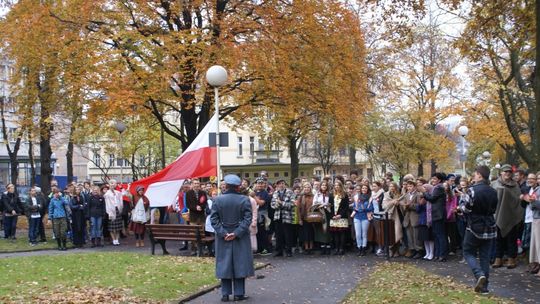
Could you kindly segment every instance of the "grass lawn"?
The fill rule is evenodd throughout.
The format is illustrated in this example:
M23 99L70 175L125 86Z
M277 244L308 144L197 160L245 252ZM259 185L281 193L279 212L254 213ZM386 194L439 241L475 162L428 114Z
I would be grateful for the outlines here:
M0 241L0 253L12 252L25 251L29 251L47 249L53 249L57 248L57 244L55 240L48 239L47 243L39 243L35 246L29 246L28 236L17 236L17 239L15 241L3 239L3 232Z
M366 279L361 280L358 286L345 299L341 304L372 303L487 303L513 303L512 301L491 296L484 296L476 294L471 287L456 282L449 278L434 275L410 265L398 263L390 263L387 262L378 264Z
M214 273L214 260L209 258L201 258L166 256L154 256L142 254L113 252L109 253L76 253L63 255L7 258L0 260L0 272L2 276L2 284L0 284L0 303L29 303L33 302L62 303L112 303L156 303L174 301L217 282Z

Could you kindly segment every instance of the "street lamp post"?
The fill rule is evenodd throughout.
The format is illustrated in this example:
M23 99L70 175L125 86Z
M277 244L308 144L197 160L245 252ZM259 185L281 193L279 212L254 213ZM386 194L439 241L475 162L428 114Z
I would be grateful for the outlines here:
M219 88L226 84L228 77L227 70L223 67L218 65L214 65L207 70L206 75L206 79L208 83L214 88L215 110L215 114L217 115L216 130L216 137L217 165L216 172L217 183L220 183L221 179L220 178L221 174L220 169L220 142L219 119Z
M126 129L127 128L125 124L123 122L119 121L117 121L115 125L115 127L116 129L119 134L119 142L121 162L120 163L120 184L124 183L123 182L123 168L124 162L122 157L123 155L123 141L122 134Z
M463 175L466 176L466 172L465 151L465 137L468 135L469 131L468 127L464 125L458 128L458 132L462 137L462 147L461 151L462 155L462 165Z

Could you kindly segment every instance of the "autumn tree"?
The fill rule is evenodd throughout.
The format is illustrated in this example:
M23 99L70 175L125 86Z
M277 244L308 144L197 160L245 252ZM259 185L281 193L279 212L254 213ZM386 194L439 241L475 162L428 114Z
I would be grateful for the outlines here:
M39 138L41 169L41 186L44 193L49 191L52 171L51 166L51 142L56 118L62 113L65 105L73 105L85 92L79 78L85 75L81 70L76 70L71 64L80 64L82 57L89 56L86 52L85 56L80 55L81 37L84 33L82 28L76 24L61 22L55 15L61 15L70 10L76 11L83 19L88 17L87 13L92 11L92 3L77 0L60 2L54 1L43 1L39 2L22 0L12 6L10 11L0 25L1 31L4 35L5 47L9 58L15 61L15 71L12 82L17 107L21 109L33 109L37 111L18 123L22 125L32 125L36 130L35 135ZM37 125L33 125L33 117L37 117Z
M272 136L286 141L291 162L291 177L298 177L300 142L310 133L316 134L315 138L322 142L328 136L328 132L334 132L334 145L345 147L348 140L353 141L363 135L358 130L363 120L363 116L369 105L366 99L365 57L363 39L359 21L355 15L338 1L325 1L314 0L301 2L293 1L280 1L275 12L280 16L267 19L267 27L261 32L257 46L266 51L250 53L256 59L250 61L249 69L255 70L262 81L255 82L249 94L255 94L263 107L254 109L252 117L270 130Z
M537 71L537 67L540 60L540 49L536 47L540 37L540 30L537 25L540 19L540 1L528 1L524 0L508 1L496 0L498 1L447 1L452 8L460 8L466 12L460 15L466 24L464 31L456 44L464 55L473 63L479 66L482 77L476 77L475 81L489 82L487 93L497 102L503 120L510 135L515 144L515 149L523 161L532 169L540 170L540 75Z

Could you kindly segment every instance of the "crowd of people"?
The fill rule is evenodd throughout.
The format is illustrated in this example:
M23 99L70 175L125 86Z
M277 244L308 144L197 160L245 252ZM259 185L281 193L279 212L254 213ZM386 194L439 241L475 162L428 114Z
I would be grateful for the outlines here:
M540 175L503 165L498 176L490 178L489 169L477 170L473 179L437 172L428 179L406 175L397 183L389 172L382 180L371 181L352 170L348 176L296 178L290 186L282 178L271 183L265 170L252 182L245 178L241 180L241 192L249 197L252 209L252 221L250 227L251 247L254 254L290 257L294 254L344 255L346 251L355 251L358 256L373 255L396 257L402 255L408 258L430 261L446 262L451 255L461 255L470 265L479 253L489 262L486 270L485 261L474 275L484 278L479 291L486 292L489 267L516 268L518 254L529 255L529 273L538 274L540 267ZM213 200L226 190L224 181L219 185L197 179L185 181L178 194L177 201L168 207L151 208L143 187L138 186L135 196L112 180L99 187L88 183L68 185L63 191L54 185L49 196L43 195L38 187L32 187L26 202L20 201L12 184L2 196L2 209L5 239L15 239L17 216L26 215L29 223L28 236L31 247L46 240L43 218L48 215L59 250L66 250L66 242L70 239L75 247L82 247L89 243L91 247L103 247L106 241L116 247L129 234L135 234L137 247L144 246L145 224L149 222L170 223L182 223L205 226L207 234L215 233L210 221ZM474 200L488 199L482 195L488 188L494 191L496 202L474 205ZM205 248L207 254L214 255L214 249L212 245ZM192 254L197 253L196 243L191 243ZM180 250L188 250L191 245L185 242ZM473 252L480 242L483 250ZM474 214L481 212L480 221ZM475 237L467 237L467 230ZM154 214L159 211L159 220Z

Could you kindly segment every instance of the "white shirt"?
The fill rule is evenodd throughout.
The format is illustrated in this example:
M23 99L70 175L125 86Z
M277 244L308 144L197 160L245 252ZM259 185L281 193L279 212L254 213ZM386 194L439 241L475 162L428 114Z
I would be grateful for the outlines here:
M33 218L40 218L41 216L39 212L35 212L33 213L32 213L30 217ZM35 197L31 197L33 206L37 206L38 205L37 200Z
M531 203L527 204L525 211L525 218L524 222L527 223L532 223L533 221L533 212L531 208ZM534 188L531 188L529 192L530 197L531 196L535 193L538 188L538 187Z
M212 233L215 233L215 231L211 224L210 217L211 216L207 216L206 218L205 227L205 231ZM208 207L211 211L212 205L213 203L211 199L208 199L207 201Z

